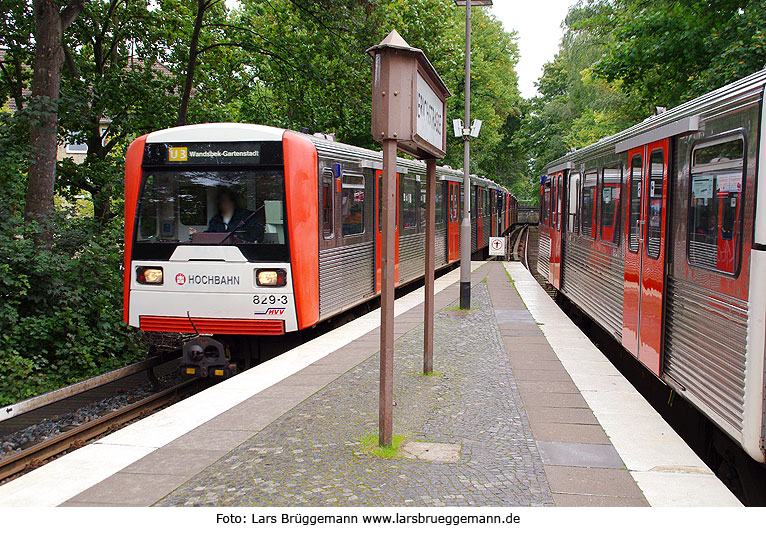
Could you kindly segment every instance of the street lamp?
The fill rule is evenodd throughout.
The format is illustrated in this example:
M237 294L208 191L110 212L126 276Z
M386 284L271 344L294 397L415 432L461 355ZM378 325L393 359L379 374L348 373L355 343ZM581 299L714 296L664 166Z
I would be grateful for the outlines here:
M471 229L470 208L471 204L470 183L470 139L471 135L470 106L471 26L471 6L489 6L493 5L493 0L454 0L457 6L465 6L466 12L465 59L465 96L464 127L461 132L464 142L463 216L460 227L460 308L464 310L470 310L471 278ZM478 136L478 128L474 131Z

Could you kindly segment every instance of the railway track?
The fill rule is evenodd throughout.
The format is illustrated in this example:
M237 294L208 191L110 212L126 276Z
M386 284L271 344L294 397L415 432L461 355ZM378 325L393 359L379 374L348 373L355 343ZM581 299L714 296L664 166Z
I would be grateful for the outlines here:
M88 442L105 434L112 432L134 420L142 418L199 390L200 382L197 378L176 385L80 425L30 446L18 453L0 458L0 483L40 466L55 457L59 455L83 446Z

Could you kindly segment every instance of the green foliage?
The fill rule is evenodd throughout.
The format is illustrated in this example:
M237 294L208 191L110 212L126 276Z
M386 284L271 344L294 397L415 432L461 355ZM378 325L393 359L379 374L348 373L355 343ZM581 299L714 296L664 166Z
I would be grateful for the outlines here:
M674 106L759 70L766 64L766 4L761 0L677 0L673 2L644 2L640 0L602 0L599 4L613 7L614 15L611 21L613 38L602 57L594 66L595 72L608 80L621 80L629 91L645 106Z
M142 352L137 337L121 320L122 311L121 278L119 267L122 257L119 237L122 231L120 222L112 222L104 229L93 229L93 221L67 217L67 213L59 213L53 228L55 243L50 249L36 247L20 215L9 213L3 208L0 220L0 315L0 406L84 379L135 361Z

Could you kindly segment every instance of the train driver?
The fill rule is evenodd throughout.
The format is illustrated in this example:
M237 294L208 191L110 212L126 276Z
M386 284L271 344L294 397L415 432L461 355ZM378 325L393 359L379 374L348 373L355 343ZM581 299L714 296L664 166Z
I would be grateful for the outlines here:
M264 225L259 219L260 208L254 212L245 208L239 208L236 193L228 188L219 188L217 195L217 205L218 213L210 219L206 232L215 233L228 233L236 230L236 236L240 239L252 243L259 243L263 241L265 229Z

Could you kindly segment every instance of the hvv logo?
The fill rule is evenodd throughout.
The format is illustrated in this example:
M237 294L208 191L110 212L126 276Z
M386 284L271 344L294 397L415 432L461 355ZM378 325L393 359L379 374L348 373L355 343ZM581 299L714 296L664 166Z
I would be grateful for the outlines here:
M285 308L277 308L271 307L273 308L269 308L264 312L256 312L253 314L258 315L283 315L285 311Z

